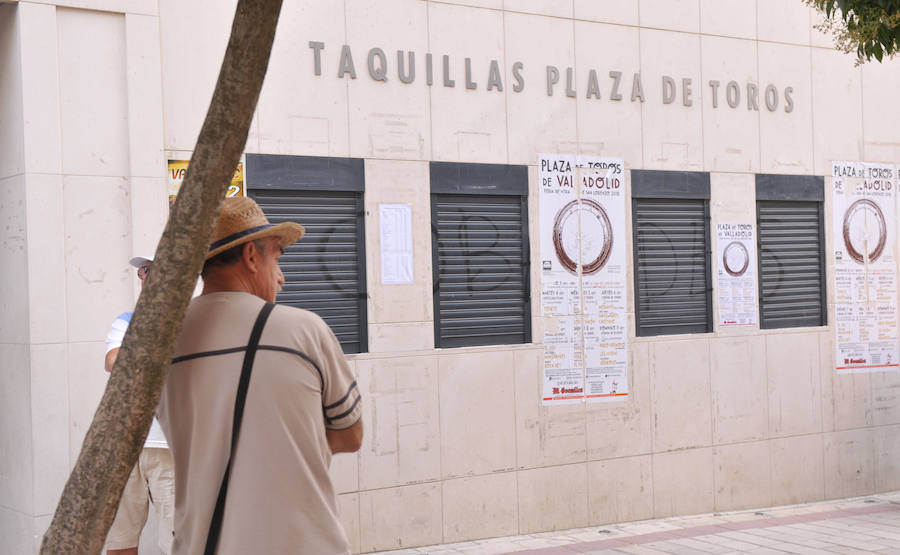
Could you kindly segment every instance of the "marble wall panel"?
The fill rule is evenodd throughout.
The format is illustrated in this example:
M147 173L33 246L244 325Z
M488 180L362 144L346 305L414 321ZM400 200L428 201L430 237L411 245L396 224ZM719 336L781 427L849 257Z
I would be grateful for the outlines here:
M507 160L507 134L506 105L513 84L504 78L512 63L504 55L503 13L498 11L432 3L428 4L429 32L429 50L433 55L434 85L430 87L431 105L432 160L502 163ZM456 82L454 87L443 86L443 55L449 56ZM424 53L416 52L420 80L425 78ZM496 71L496 78L500 80L500 86L495 86L491 81L492 70ZM468 40L458 40L464 28Z
M870 161L884 161L896 164L900 159L900 138L897 133L897 126L891 123L900 121L900 105L895 101L896 91L900 89L900 59L885 60L881 63L868 63L862 66L862 88L864 159Z
M811 24L809 10L805 3L795 2L782 2L778 0L757 0L757 18L758 40L763 41L797 44L805 46L809 44Z
M439 479L441 459L440 436L440 419L437 359L432 356L414 356L356 360L359 384L363 399L363 419L366 429L360 454L359 487L368 490Z
M71 8L119 13L130 13L146 15L156 15L158 0L33 0L37 4L47 4L63 6Z
M347 42L351 50L357 78L342 77L347 80L349 124L350 156L364 158L431 160L430 103L427 87L419 79L409 84L402 83L398 77L397 50L412 51L424 54L428 49L427 3L407 0L358 0L346 5L347 12L346 23ZM386 82L377 81L370 76L368 60L373 48L383 48L386 60ZM458 81L461 85L463 60L453 60ZM380 68L380 62L373 57L373 68ZM399 10L405 17L394 17Z
M686 448L710 446L712 442L711 432L710 361L709 344L706 339L673 340L650 343L649 361L651 388L653 449L655 453Z
M814 144L813 131L818 132L819 122L813 123L813 108L818 100L812 97L819 94L819 88L811 87L810 53L808 48L794 45L760 42L758 46L759 83L761 95L766 94L766 89L770 84L777 89L777 105L774 111L770 111L763 96L761 98L759 118L761 171L766 173L787 174L812 174L816 172L813 155ZM834 125L834 122L822 122L826 125Z
M508 1L504 3L504 9L510 12L518 12L536 14L561 18L571 18L573 15L573 3L567 0L516 0L513 2Z
M586 437L588 460L593 461L651 453L651 425L652 417L650 388L649 343L632 343L629 347L631 358L631 364L629 368L629 394L626 400L618 402L591 403L586 405L585 413L586 423Z
M830 499L857 497L875 493L876 465L875 434L869 428L845 431L833 432L824 434L824 446L825 498Z
M753 223L755 227L756 213L755 175L750 173L710 173L711 189L710 210L713 239L715 243L715 223ZM721 333L726 330L718 329L717 332Z
M838 374L833 363L834 357L834 332L821 335L822 348L820 352L823 360L828 360L827 364L822 364L822 417L824 430L846 430L872 426L874 420L873 399L873 384L876 374L859 373L847 374ZM891 403L886 406L894 408L895 404Z
M168 219L169 212L168 195L168 185L166 179L162 177L133 177L130 182L131 218L132 225L131 242L132 252L138 254L144 252L143 256L153 256L157 247Z
M641 70L644 91L647 100L643 106L642 130L643 134L644 167L650 169L683 170L700 170L704 168L702 110L700 106L705 90L700 86L701 80L700 36L671 31L642 28L640 32ZM675 84L672 103L664 104L664 76L671 77ZM684 79L691 79L691 106L685 106ZM663 14L668 12L664 9L659 9Z
M250 142L257 139L260 153L347 157L349 155L348 88L346 81L337 77L342 45L346 43L344 2L299 2L282 11L266 78L257 109L257 125L251 132ZM365 71L365 51L353 52L358 71ZM319 53L319 76L315 66L316 49L310 46L311 41L324 44Z
M823 439L821 434L807 435L781 438L770 440L772 504L776 506L818 501L824 500L824 482Z
M713 453L715 488L715 511L743 510L769 506L771 502L770 467L771 467L769 442L761 441L713 447Z
M65 342L67 338L67 288L62 285L68 270L65 257L66 232L64 211L65 206L61 176L56 174L28 173L25 179L25 189L26 201L24 215L27 222L27 251L28 285L19 289L22 299L28 301L28 326L22 326L23 320L16 324L27 330L31 343Z
M432 322L395 323L377 324L369 322L368 326L369 330L369 341L368 350L372 353L396 353L434 349L434 327Z
M760 166L760 141L759 136L761 111L765 111L764 87L760 87L757 68L758 61L756 43L748 40L709 36L702 36L701 41L702 78L693 83L694 103L702 105L704 160L705 168L712 171L757 172ZM730 96L733 90L732 83L736 83L738 95ZM714 89L710 83L714 81L719 85Z
M0 506L0 538L3 538L4 549L11 553L36 553L37 551L33 545L33 520L31 516L5 506Z
M366 210L366 253L368 274L367 287L370 296L369 317L370 324L388 324L406 323L420 325L423 330L405 330L416 338L430 337L429 344L420 344L420 348L433 348L433 315L431 231L429 176L429 163L392 160L365 160L366 182L365 206ZM379 204L405 204L410 206L413 255L413 284L383 284L381 278L381 259ZM392 324L380 333L390 335Z
M756 1L734 0L700 0L700 30L702 34L723 36L747 39L756 39Z
M128 14L125 18L125 47L128 140L129 154L129 166L131 175L149 178L161 178L161 168L165 167L163 129L163 103L161 78L160 39L159 17L155 16Z
M585 410L583 405L542 406L541 399L543 372L543 347L539 349L516 351L514 360L516 373L515 378L517 468L532 468L586 461L586 433Z
M575 38L577 121L578 152L584 154L623 157L626 167L640 167L644 164L641 138L641 118L642 102L638 99L632 100L635 75L640 69L639 50L633 46L638 42L639 31L635 28L589 22L575 21ZM614 100L613 93L615 79L610 77L610 72L621 72L618 94L622 99ZM592 75L595 71L598 90L593 93L589 87Z
M440 388L441 440L441 464L443 478L461 477L514 469L516 464L514 353L509 351L476 350L468 352L438 355Z
M218 1L212 0L201 0L192 2L160 2L159 7L161 57L165 143L165 149L173 150L192 151L208 108L228 39L237 0ZM258 145L253 151L258 151Z
M854 66L854 58L841 52L818 49L812 49L810 62L812 95L812 112L814 147L814 172L818 175L830 175L832 160L861 160L864 152L862 97L862 70Z
M68 332L69 341L99 341L104 339L112 322L118 314L133 309L132 280L136 279L133 269L127 262L133 255L129 238L131 227L129 193L129 182L123 177L65 176L63 180L66 273L63 277L66 289ZM97 195L106 201L100 207L95 200Z
M0 128L0 179L23 173L25 169L25 148L23 140L24 135L23 92L20 36L17 5L5 4L0 6L0 82L2 86L0 97L0 120L3 124Z
M799 333L766 334L766 363L768 375L768 412L769 420L768 429L769 437L775 437L822 432L821 372L818 345L818 336L814 333Z
M573 13L575 19L634 26L638 26L639 8L639 3L631 0L609 0L599 3L594 0L573 0Z
M700 4L692 0L639 0L640 14L640 26L678 31L690 33L697 33L700 28Z
M517 476L515 472L507 472L466 478L446 480L442 483L443 501L443 543L451 543L482 538L508 536L518 533Z
M714 435L714 444L724 444L763 439L767 437L768 421L768 399L764 348L766 339L758 337L717 338L710 341L712 365L711 380Z
M572 38L574 23L570 20L535 15L506 12L504 19L506 60L514 62L521 61L524 65L519 72L524 87L521 91L508 93L507 112L509 147L509 164L535 164L539 153L570 153L576 149L576 100L567 96L567 68L573 68L573 82L579 82L575 72L575 52ZM553 95L548 95L548 66L554 66L559 73L559 80L552 88ZM517 84L512 66L509 66L504 80L514 90Z
M128 101L126 71L126 58L125 21L123 15L93 11L58 9L57 14L59 57L59 88L62 173L95 176L123 176L130 174Z
M872 424L879 426L900 424L900 372L885 372L871 374L872 392Z
M0 242L0 258L4 262L0 270L0 290L7 292L0 297L0 342L22 344L29 340L29 328L27 324L29 316L28 296L29 292L27 258L26 187L26 182L24 174L0 180L0 224L3 230L3 238Z
M879 493L900 490L900 426L892 425L879 427L873 429L875 448L875 491Z
M442 505L441 483L426 483L424 484L359 492L359 510L360 550L364 552L388 550L438 544L442 541L441 509Z
M476 7L499 10L503 10L503 0L447 0L442 3L465 6Z
M33 494L35 515L49 515L54 513L60 495L69 476L69 395L67 350L64 344L32 345L30 349L30 398L31 410L30 419L31 441L33 453Z
M5 446L0 452L0 506L20 514L31 515L34 510L33 488L34 482L32 412L29 350L27 346L4 343L0 343L0 358L3 362L2 382L3 386L0 390L0 401L3 407L3 418L0 418L0 445Z
M703 513L711 511L714 503L714 489L713 454L711 448L701 448L665 453L657 453L652 456L653 476L654 518Z
M589 520L587 463L548 467L518 471L518 495L519 533L526 534L543 531L561 530L588 526Z
M634 521L652 518L653 512L652 461L650 455L635 457L628 457L588 463L588 494L590 525L594 526L603 524Z
M60 173L62 159L61 146L61 106L62 102L60 84L61 74L59 65L60 55L59 33L56 7L52 5L42 5L31 3L16 4L20 24L21 72L20 94L23 99L21 116L24 120L23 136L25 152L25 167L29 172L50 173Z

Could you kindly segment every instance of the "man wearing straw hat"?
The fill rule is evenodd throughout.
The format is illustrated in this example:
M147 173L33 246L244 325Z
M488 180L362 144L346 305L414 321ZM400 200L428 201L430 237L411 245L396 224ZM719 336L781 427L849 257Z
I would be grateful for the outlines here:
M272 304L285 279L277 263L285 247L301 239L305 228L291 221L272 226L252 198L226 198L202 273L204 290L188 307L160 403L159 416L175 460L176 486L174 554L304 553L321 555L350 553L347 540L338 518L336 498L328 470L332 453L358 451L362 437L360 394L336 337L319 317L305 310Z

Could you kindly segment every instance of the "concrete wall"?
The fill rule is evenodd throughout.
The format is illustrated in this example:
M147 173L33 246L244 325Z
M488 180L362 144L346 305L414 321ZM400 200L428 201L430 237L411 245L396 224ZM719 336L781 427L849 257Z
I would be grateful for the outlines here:
M114 315L134 306L136 283L126 264L133 252L154 252L166 213L163 148L158 16L153 2L131 4L95 2L63 4L21 2L0 5L0 56L3 60L2 99L2 199L0 205L4 225L0 335L3 365L0 474L0 532L4 553L34 552L49 522L107 379L102 364L105 336Z
M625 403L541 407L541 344L434 350L428 162L433 160L530 165L530 222L537 223L537 153L577 153L624 157L626 168L711 171L713 222L755 219L754 173L829 175L831 160L900 161L899 63L856 66L811 27L817 16L799 1L553 0L354 0L319 2L288 0L284 6L269 71L246 148L247 152L365 158L369 353L351 357L365 398L366 437L360 454L336 456L332 465L344 520L355 551L369 551L665 516L809 501L900 489L900 374L837 375L833 370L834 327L721 331L699 335L635 338L630 297L630 396ZM165 215L165 159L189 156L205 113L230 27L233 2L150 0L120 3L86 0L53 4L23 2L0 6L0 59L4 60L0 113L0 216L4 226L0 336L4 374L0 426L0 535L13 552L27 552L44 530L104 385L102 340L113 317L133 304L136 284L124 261L134 252L152 251ZM414 226L415 283L401 286L379 284L378 203L412 204ZM794 86L794 112L728 108L720 88L718 109L711 106L710 79ZM661 74L693 81L693 106L661 102ZM376 82L367 74L366 53L375 46L387 53L388 82ZM416 51L417 78L409 85L396 78L396 50ZM352 49L357 79L337 78L338 56L344 43ZM623 101L609 100L607 71L623 70ZM601 99L585 99L586 74L593 67L601 78ZM486 91L488 64L497 59L505 91ZM563 76L552 97L546 94L544 66L558 66ZM630 102L631 73L641 72L647 102ZM324 41L321 75L315 76L309 41ZM456 87L443 87L440 61L450 55ZM526 89L514 93L514 61L523 61ZM463 59L471 57L476 90L464 88ZM565 69L574 67L578 95L565 96ZM434 85L425 85L424 53L434 53ZM542 338L543 320L534 309L532 336ZM540 299L537 267L532 272L532 300ZM532 260L537 259L537 225L532 225ZM826 227L833 220L826 194Z

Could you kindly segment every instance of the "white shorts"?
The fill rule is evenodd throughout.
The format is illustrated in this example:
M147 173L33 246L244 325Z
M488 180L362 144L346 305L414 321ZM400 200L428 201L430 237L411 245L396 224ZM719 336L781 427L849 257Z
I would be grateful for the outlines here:
M142 530L147 520L149 503L153 504L159 521L158 536L158 545L165 554L170 553L173 538L174 486L174 469L173 460L169 449L161 448L144 448L140 454L138 462L132 471L124 488L116 516L108 534L106 549L111 550L133 548L138 546Z

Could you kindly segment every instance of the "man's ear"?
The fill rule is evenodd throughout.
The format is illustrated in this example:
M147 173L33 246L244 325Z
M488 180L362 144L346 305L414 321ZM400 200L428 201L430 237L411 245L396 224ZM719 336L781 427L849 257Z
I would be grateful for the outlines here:
M257 270L257 265L259 261L259 251L253 241L249 241L243 245L241 256L241 260L250 272L255 273Z

